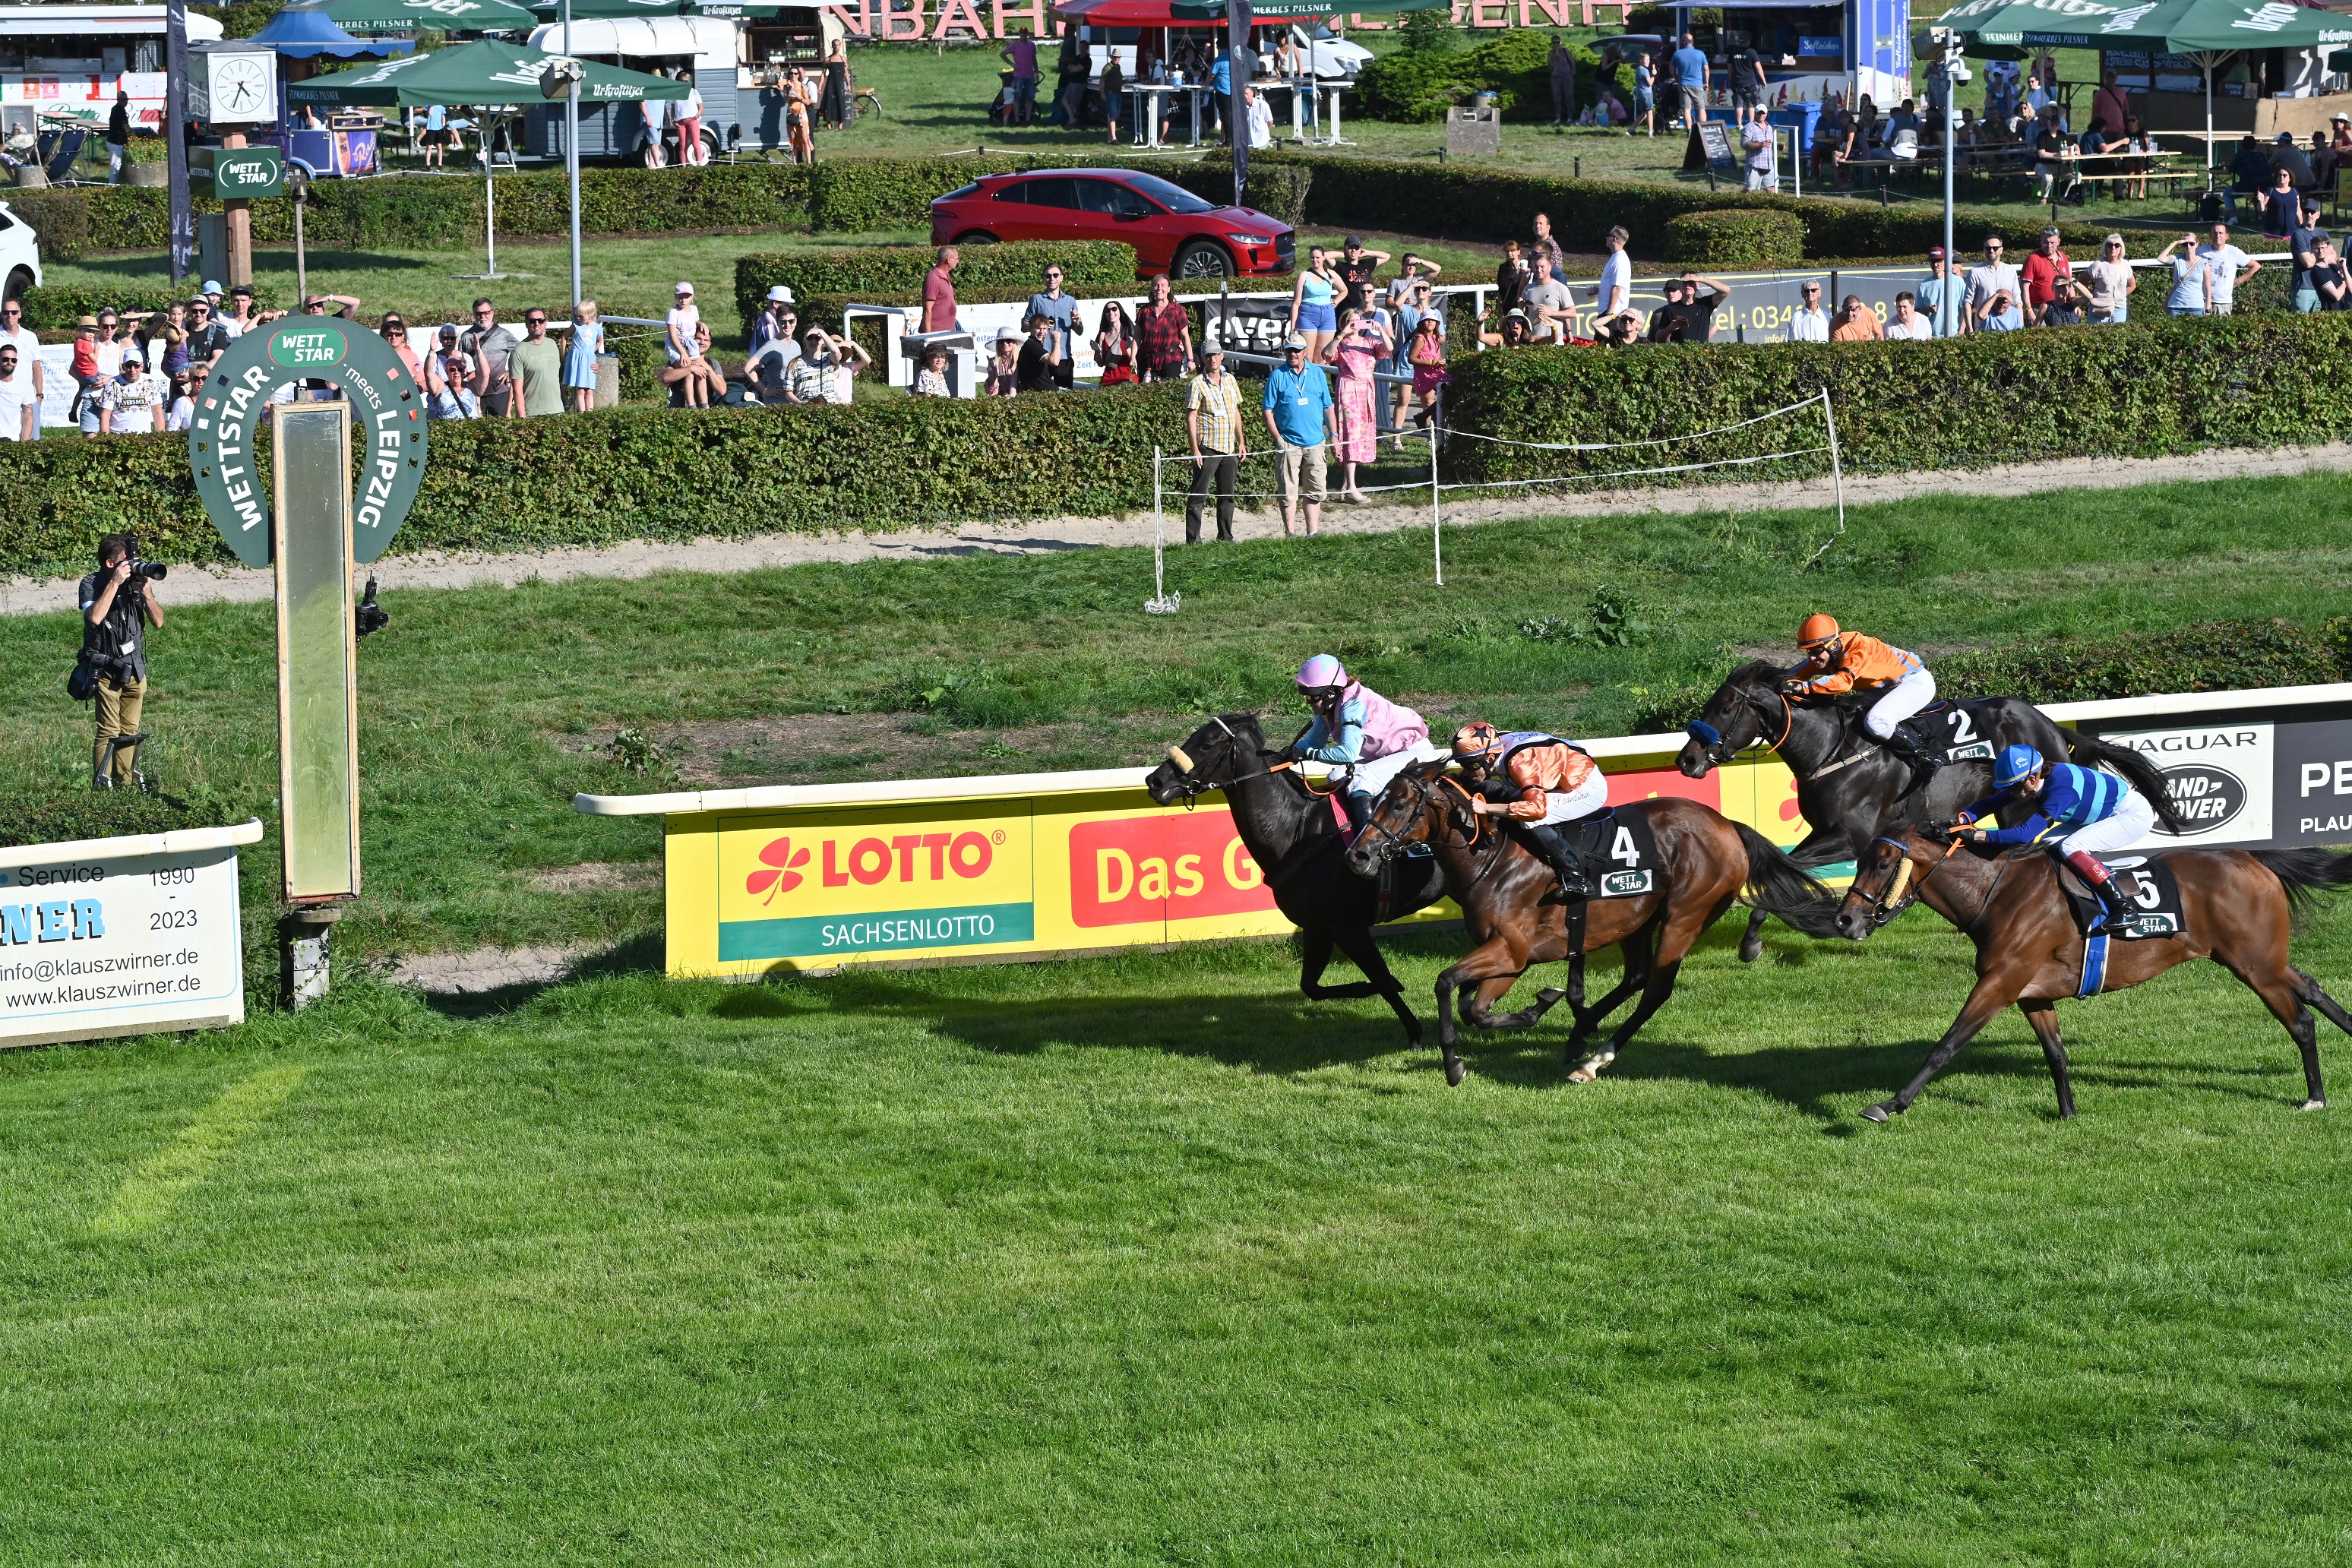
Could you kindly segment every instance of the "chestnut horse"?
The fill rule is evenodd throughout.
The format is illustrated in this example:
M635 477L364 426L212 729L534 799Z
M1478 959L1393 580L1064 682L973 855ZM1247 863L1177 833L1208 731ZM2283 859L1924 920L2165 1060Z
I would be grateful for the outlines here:
M1576 1067L1571 1081L1591 1083L1673 993L1680 963L1703 931L1745 890L1762 906L1812 935L1832 935L1835 896L1757 833L1696 801L1656 797L1616 809L1646 817L1662 863L1663 887L1641 897L1591 900L1580 910L1540 901L1558 885L1552 868L1468 807L1472 795L1438 762L1411 765L1391 781L1348 857L1360 875L1417 845L1429 847L1477 946L1436 979L1439 1031L1447 1082L1458 1086L1464 1076L1453 1012L1455 989L1470 986L1462 1009L1470 1023L1491 1030L1528 1028L1565 995L1577 1023L1566 1048L1571 1060L1602 1019L1637 991L1641 1000L1603 1047ZM1573 959L1570 990L1546 989L1522 1012L1497 1016L1488 1011L1534 963ZM1589 1009L1582 1003L1581 953L1618 944L1625 966L1619 985Z
M1990 847L1954 845L1944 831L1906 825L1890 828L1869 843L1835 921L1840 933L1859 942L1916 901L1925 902L1969 936L1976 945L1978 979L1959 1015L1903 1090L1862 1113L1879 1123L1906 1110L1928 1083L2000 1011L2014 1002L2032 1026L2053 1075L2062 1119L2075 1114L2066 1058L2053 1002L2078 994L2086 952L2050 853L2040 847L1996 853ZM2309 848L2252 851L2183 848L2155 852L2178 880L2185 928L2179 935L2110 942L2101 994L2138 984L2179 963L2210 956L2256 993L2295 1040L2306 1076L2306 1110L2325 1108L2313 1007L2350 1034L2352 1016L2288 958L2293 916L2322 891L2352 883L2352 856Z

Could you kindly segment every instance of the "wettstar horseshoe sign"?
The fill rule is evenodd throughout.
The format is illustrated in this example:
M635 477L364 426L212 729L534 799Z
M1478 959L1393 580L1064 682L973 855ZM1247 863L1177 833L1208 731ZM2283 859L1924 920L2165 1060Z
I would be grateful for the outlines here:
M365 456L353 504L353 560L364 564L383 555L411 508L425 470L426 423L423 390L390 345L375 333L339 318L304 315L288 318L236 339L204 384L190 432L190 458L199 496L220 534L241 561L257 568L270 562L269 486L254 466L254 435L265 423L271 391L289 383L325 382L339 389L364 433Z

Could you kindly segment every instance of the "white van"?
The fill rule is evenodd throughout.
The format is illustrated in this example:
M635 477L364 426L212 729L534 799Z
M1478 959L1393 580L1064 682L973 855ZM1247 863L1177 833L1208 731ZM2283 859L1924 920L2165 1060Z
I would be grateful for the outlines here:
M0 279L6 300L19 300L27 289L42 285L43 278L36 231L23 218L14 216L5 201L0 201Z

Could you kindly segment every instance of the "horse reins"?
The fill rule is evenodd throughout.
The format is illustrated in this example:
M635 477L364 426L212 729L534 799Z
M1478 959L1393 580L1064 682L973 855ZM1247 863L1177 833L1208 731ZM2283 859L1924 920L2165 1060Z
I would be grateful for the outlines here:
M1783 709L1784 723L1780 736L1769 742L1764 742L1760 734L1756 742L1741 746L1729 746L1718 730L1700 720L1695 720L1685 726L1685 731L1706 746L1709 761L1717 765L1725 764L1753 745L1762 745L1777 752L1793 730L1793 707L1785 693L1775 693ZM1752 692L1741 691L1741 704L1760 712L1760 699Z

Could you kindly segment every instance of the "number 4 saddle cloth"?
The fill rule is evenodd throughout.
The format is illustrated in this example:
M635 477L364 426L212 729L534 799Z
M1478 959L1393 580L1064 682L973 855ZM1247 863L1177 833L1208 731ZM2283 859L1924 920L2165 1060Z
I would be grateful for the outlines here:
M1646 814L1629 808L1611 808L1562 828L1583 863L1598 899L1643 897L1663 889L1663 870L1655 840Z

